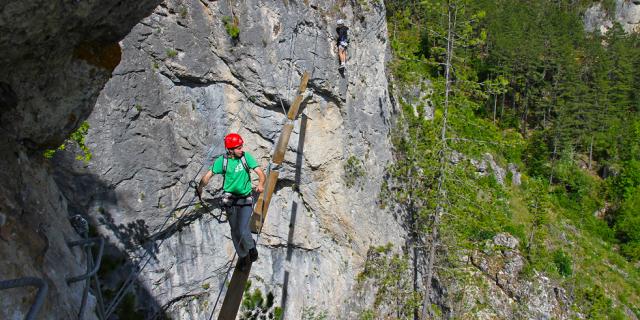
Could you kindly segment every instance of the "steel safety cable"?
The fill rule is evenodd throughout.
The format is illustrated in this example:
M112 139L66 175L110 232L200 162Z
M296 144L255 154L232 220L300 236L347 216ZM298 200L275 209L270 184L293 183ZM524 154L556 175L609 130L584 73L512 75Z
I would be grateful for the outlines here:
M146 257L150 254L150 250L145 250L144 254L138 260L133 270L129 275L123 284L123 285L114 297L114 299L107 309L106 314L107 319L115 310L115 308L120 302L126 292L133 283L135 278L141 273L153 256ZM166 225L190 189L190 185L183 193L174 207L169 213L161 225L153 231L154 236L150 238L151 242L155 242L155 236L160 235ZM207 162L208 159L210 159L214 149L214 144L212 144L208 151L207 156L199 168L193 180L198 176ZM252 103L252 108L244 113L241 117L239 117L241 127L245 127L246 123L247 114L252 114L255 107ZM196 197L195 194L188 203L187 208L193 204ZM166 238L163 238L158 245L159 248ZM140 261L145 261L140 268ZM177 221L181 221L182 217Z
M152 257L148 254L152 251L147 249L142 256L138 260L134 268L114 297L111 303L107 308L104 317L108 319L120 302L126 292L133 283L134 278L140 274L146 266ZM162 224L154 230L153 235L160 235L167 223L177 209L191 187L187 183L187 187L172 210L171 209ZM196 173L195 177L197 177L200 172L205 165L212 154L215 146L212 144L208 151L207 155ZM195 194L190 201L188 207L190 207L195 198ZM155 242L155 236L151 236L150 242ZM166 238L163 238L158 245L159 248ZM146 257L147 259L140 268L140 262L145 260Z

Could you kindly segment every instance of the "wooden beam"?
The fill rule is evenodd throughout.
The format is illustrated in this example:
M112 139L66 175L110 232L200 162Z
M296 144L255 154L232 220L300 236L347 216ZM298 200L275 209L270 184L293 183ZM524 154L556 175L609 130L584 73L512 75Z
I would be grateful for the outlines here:
M239 267L239 263L237 263L235 268L221 307L221 309L217 320L235 320L241 303L246 285L251 269L252 263L248 261L249 265L245 271L241 271Z
M298 93L301 94L305 92L308 83L309 77L309 73L306 71L305 71L302 76L300 84Z
M294 120L297 116L299 109L304 97L303 95L306 89L309 76L308 72L305 71L301 80L301 81L298 93L293 103L289 109L287 116L289 120Z
M278 165L282 164L284 157L288 144L291 133L293 129L293 123L288 123L283 126L272 160L272 163Z
M279 172L275 170L271 170L267 179L266 188L262 194L258 197L256 205L254 207L254 211L250 222L251 226L252 233L259 233L262 228L263 223L266 217L269 205L271 199L277 183Z
M300 106L303 100L303 95L297 95L293 103L289 109L287 116L289 120L294 120L297 116L299 109Z

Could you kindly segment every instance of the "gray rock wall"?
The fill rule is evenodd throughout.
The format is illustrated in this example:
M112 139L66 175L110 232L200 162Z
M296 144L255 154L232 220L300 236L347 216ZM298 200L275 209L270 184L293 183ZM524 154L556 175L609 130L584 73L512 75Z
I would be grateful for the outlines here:
M253 267L251 278L253 286L274 294L287 319L299 318L310 308L325 311L329 318L341 318L352 299L353 286L369 246L401 242L405 234L390 213L379 209L376 204L384 168L392 163L388 135L392 113L385 71L387 40L384 8L377 2L288 1L171 1L160 4L121 41L122 60L98 97L90 122L87 144L94 158L86 165L73 159L72 151L56 155L56 179L68 197L71 213L88 213L100 232L110 236L113 247L109 254L119 255L126 251L132 260L144 254L138 244L155 232L168 216L172 226L180 216L188 217L187 222L162 234L150 262L137 281L137 306L148 315L161 311L178 319L204 318L209 316L234 252L226 224L220 224L192 205L193 190L187 184L201 175L212 160L207 154L221 154L223 135L238 131L246 140L246 147L265 169L282 125L303 71L310 72L310 96L302 106L303 119L296 122L265 226L258 242L260 259ZM351 24L347 68L344 76L337 72L335 20L343 17ZM347 159L356 156L365 172L352 178L353 186L347 187L344 175ZM239 39L233 40L225 29L225 17L238 17ZM117 290L120 278L111 275L104 288ZM210 183L208 199L213 197L220 185L219 179ZM181 208L170 215L175 206Z
M597 31L604 34L613 26L613 21L618 22L627 33L636 33L640 32L640 1L635 0L631 1L627 0L616 0L615 12L606 12L602 5L600 3L596 3L585 12L583 19L585 25L585 29L590 32Z
M145 0L125 5L120 1L8 1L0 3L0 110L0 212L3 217L0 230L0 281L26 277L42 278L49 287L39 319L66 319L77 318L82 292L82 283L66 284L66 278L84 273L85 263L82 251L68 248L66 242L79 238L68 222L67 200L51 177L49 164L41 156L45 148L58 146L92 109L100 91L120 58L120 50L117 43L141 18L147 16L159 1ZM0 290L0 319L23 319L34 300L37 291L32 286L14 289ZM95 318L87 314L87 319Z

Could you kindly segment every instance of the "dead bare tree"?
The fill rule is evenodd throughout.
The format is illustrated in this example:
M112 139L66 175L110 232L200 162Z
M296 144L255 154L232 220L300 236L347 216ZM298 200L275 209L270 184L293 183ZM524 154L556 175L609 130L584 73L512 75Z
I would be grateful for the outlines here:
M447 121L449 102L449 98L451 90L451 67L453 52L457 10L457 6L454 0L447 0L447 14L448 18L447 33L447 44L445 70L445 96L443 106L442 126L440 133L439 168L436 191L437 197L435 209L431 216L431 232L429 236L429 251L427 259L427 271L424 283L425 290L422 308L421 319L427 319L428 315L432 316L433 312L430 301L431 289L431 284L434 274L434 264L438 242L438 229L441 215L443 214L447 195L445 183L448 163L447 159L448 155L447 132Z

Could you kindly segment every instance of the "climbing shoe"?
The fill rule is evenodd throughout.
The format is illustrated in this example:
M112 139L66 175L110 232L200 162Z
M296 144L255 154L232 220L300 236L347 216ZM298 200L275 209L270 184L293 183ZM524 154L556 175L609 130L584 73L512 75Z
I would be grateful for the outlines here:
M254 247L249 250L249 254L248 255L251 262L256 262L254 261L258 260L258 253L257 248Z

